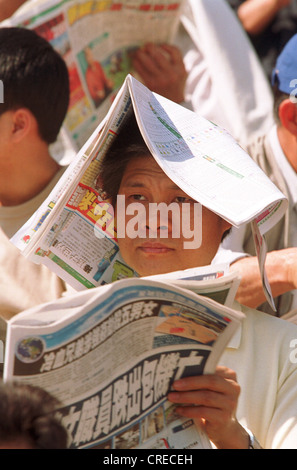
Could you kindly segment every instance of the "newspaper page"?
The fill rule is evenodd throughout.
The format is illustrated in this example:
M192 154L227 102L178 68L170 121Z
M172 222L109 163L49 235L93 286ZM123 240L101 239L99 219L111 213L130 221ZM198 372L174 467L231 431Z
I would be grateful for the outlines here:
M64 59L68 68L70 81L70 103L66 119L63 126L75 148L79 150L106 114L115 96L128 74L133 72L131 59L133 52L147 42L158 43L171 42L176 30L184 0L127 0L46 0L40 1L30 0L2 25L16 25L31 29L49 41Z
M111 141L115 138L130 112L134 112L146 143L157 162L167 175L172 180L192 198L236 226L258 219L262 222L260 228L262 237L273 217L276 222L283 216L287 206L286 198L247 154L227 132L198 115L150 91L133 77L128 75L109 112L80 153L76 161L72 163L62 177L66 180L71 179L73 170L80 166L79 176L58 204L55 189L33 219L11 239L33 261L44 263L77 290L97 286L123 278L136 275L122 260L117 241L119 226L115 227L113 208L100 191L100 165ZM61 188L63 192L64 179Z
M156 280L164 282L190 290L200 295L204 295L222 304L232 308L241 279L238 272L229 272L229 264L221 264L219 265L211 265L163 274L144 277L143 279Z
M41 386L59 398L63 405L59 411L60 415L71 436L71 448L114 448L118 449L135 448L208 448L210 444L203 433L198 433L192 420L179 418L166 398L174 380L187 376L213 372L224 349L244 318L242 314L184 289L166 285L165 283L140 279L128 279L94 289L75 294L71 297L33 308L14 317L8 323L4 370L4 381L13 379Z

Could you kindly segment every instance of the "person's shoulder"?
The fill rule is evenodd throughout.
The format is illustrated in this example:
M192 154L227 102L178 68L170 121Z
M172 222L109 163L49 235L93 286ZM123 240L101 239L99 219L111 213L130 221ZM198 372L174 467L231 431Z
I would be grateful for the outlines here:
M246 149L250 156L254 159L256 159L257 155L263 153L265 147L265 143L267 136L267 134L262 134L251 137L247 144L247 148Z
M245 321L249 328L254 330L259 333L259 337L263 337L264 333L270 335L271 335L272 341L275 334L278 338L283 338L286 336L297 339L297 325L289 321L277 316L277 312L276 311L275 316L250 307L245 306L235 302L233 306L234 310L240 310L245 316Z

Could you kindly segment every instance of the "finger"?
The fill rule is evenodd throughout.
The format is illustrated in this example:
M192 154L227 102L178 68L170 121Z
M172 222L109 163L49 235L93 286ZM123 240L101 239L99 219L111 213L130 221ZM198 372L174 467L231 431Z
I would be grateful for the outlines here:
M237 376L235 371L231 369L224 366L217 366L216 371L215 373L218 375L227 379L237 381Z
M224 394L207 390L198 391L182 392L170 392L168 395L168 400L172 402L177 404L181 403L187 405L194 405L200 407L209 407L222 410L225 409L234 410L237 406L238 395L238 391L234 388L230 388L228 394Z
M143 51L151 61L151 62L155 64L155 68L156 66L160 72L161 69L163 72L167 70L173 66L174 64L172 60L172 52L170 47L167 48L165 47L154 44L146 44L143 50Z
M230 420L233 416L229 410L225 409L221 409L205 407L201 406L197 407L193 406L178 406L175 410L178 415L196 420L200 422L212 423L212 426L221 426Z
M167 44L162 44L160 47L161 49L167 53L170 57L170 59L171 63L175 65L183 63L183 59L182 55L180 51L177 47Z
M133 65L136 71L142 75L151 75L155 76L159 74L160 74L160 70L157 64L151 55L141 49L140 49L134 54L133 61Z
M212 374L207 374L198 376L186 377L178 380L173 383L174 390L181 391L206 390L211 390L222 393L228 393L229 388L233 383L235 387L237 384L236 380L230 380L228 375L228 377L222 376L222 370L220 373ZM230 374L231 377L231 371Z

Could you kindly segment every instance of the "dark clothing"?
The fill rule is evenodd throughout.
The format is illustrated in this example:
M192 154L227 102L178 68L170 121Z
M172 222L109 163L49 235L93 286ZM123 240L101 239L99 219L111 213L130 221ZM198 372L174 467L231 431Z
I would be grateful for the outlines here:
M287 42L293 35L297 33L297 0L293 0L290 5L280 10L276 16L263 32L256 35L248 35L259 57L269 80L271 79L271 74L276 62L278 56ZM238 8L245 0L225 0L236 12Z

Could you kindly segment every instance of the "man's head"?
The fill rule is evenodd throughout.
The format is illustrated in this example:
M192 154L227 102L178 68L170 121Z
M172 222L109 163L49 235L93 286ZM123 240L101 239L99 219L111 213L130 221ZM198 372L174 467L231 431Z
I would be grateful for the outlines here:
M126 263L142 276L158 274L210 264L216 252L224 234L230 227L229 223L208 209L202 207L202 217L196 217L196 208L197 202L192 199L174 183L167 176L155 160L144 142L134 118L128 124L115 140L103 163L101 177L101 186L116 208L117 223L119 226L119 218L124 216L119 211L117 203L117 195L124 197L125 204L120 209L125 212L126 228L133 226L135 219L135 213L129 213L129 206L137 208L137 213L141 214L143 208L144 216L137 218L135 232L141 236L130 236L131 232L127 229L124 237L119 237L118 242L121 253ZM193 242L197 231L201 231L202 237L200 246L193 248L184 244L192 240L185 236L185 227L192 236ZM157 215L152 209L163 204L174 209L167 211L166 217L160 211ZM173 216L178 216L177 223Z
M27 109L32 113L37 122L39 134L42 140L49 144L55 142L68 108L69 100L69 78L66 64L62 58L45 39L41 38L33 31L23 28L10 27L8 28L0 28L0 79L3 84L4 103L0 103L0 116L7 112L22 109Z

